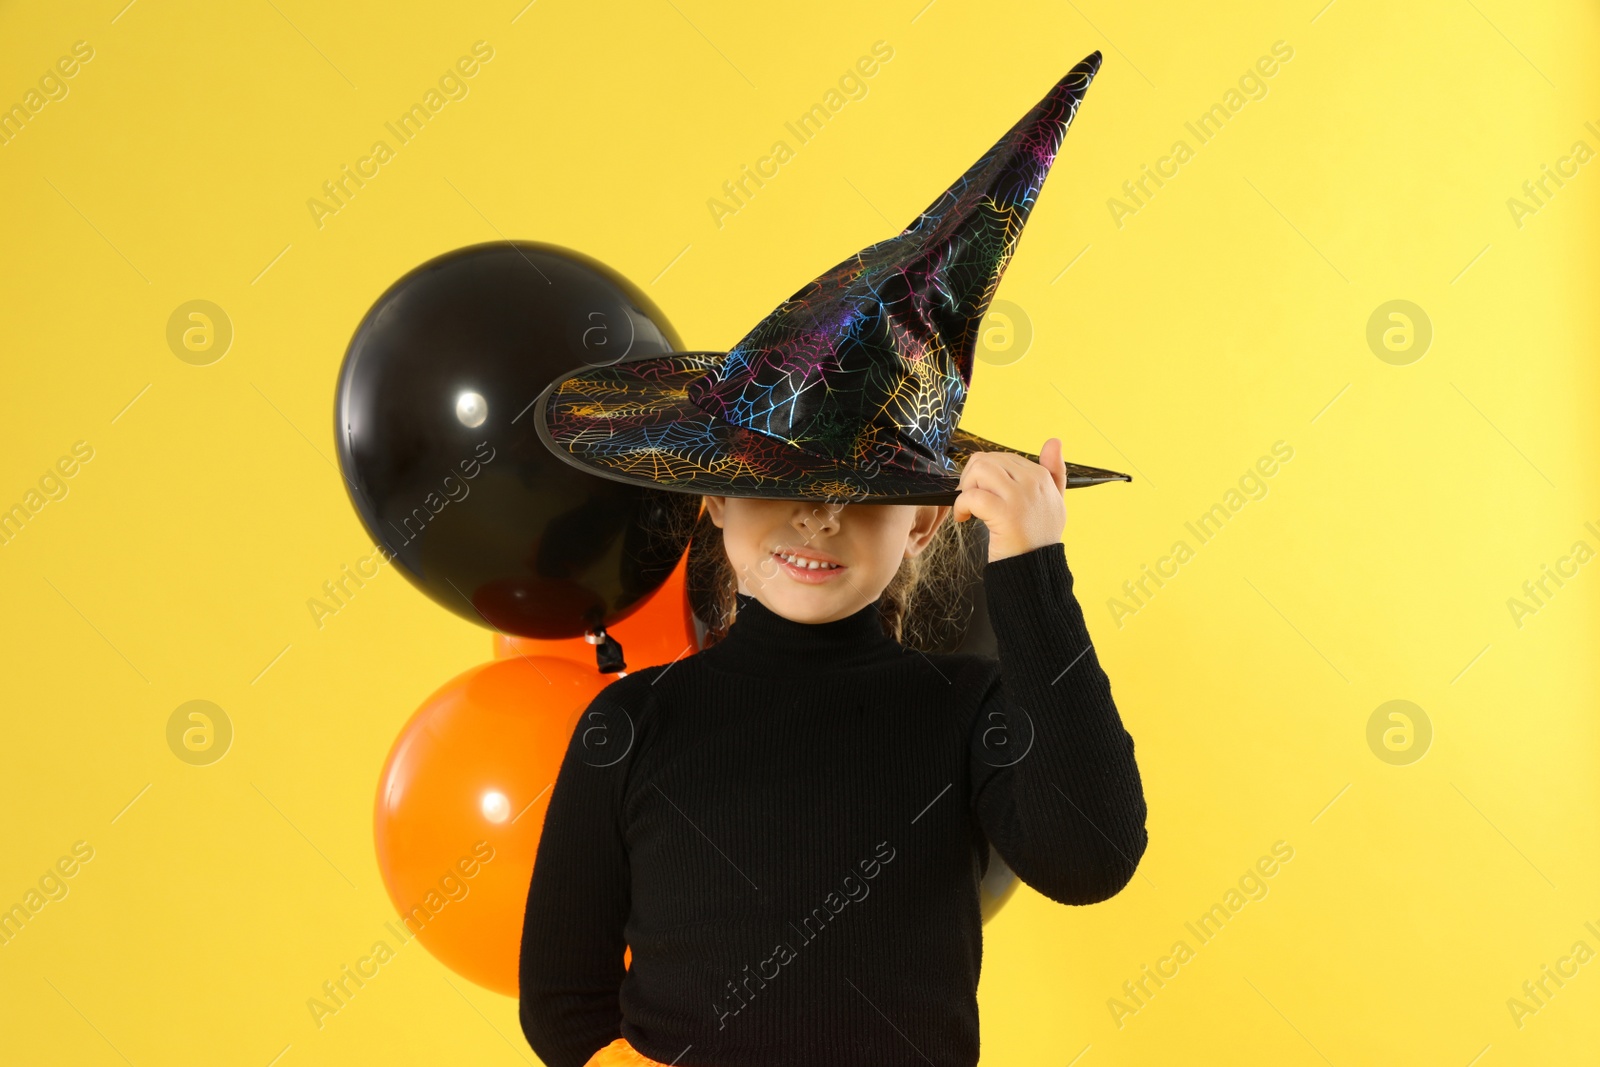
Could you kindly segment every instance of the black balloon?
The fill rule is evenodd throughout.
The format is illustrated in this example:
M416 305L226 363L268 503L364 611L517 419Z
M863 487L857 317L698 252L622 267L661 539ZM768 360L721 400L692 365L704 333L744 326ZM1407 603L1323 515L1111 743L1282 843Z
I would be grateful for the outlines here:
M507 634L544 639L572 638L622 621L660 586L683 554L699 507L699 497L610 481L562 462L542 444L533 424L532 403L549 383L573 369L677 351L682 343L659 310L636 287L600 262L554 245L519 241L477 245L447 253L408 272L379 298L358 325L340 369L335 406L336 447L350 497L369 534L391 552L402 573L431 599L464 618Z

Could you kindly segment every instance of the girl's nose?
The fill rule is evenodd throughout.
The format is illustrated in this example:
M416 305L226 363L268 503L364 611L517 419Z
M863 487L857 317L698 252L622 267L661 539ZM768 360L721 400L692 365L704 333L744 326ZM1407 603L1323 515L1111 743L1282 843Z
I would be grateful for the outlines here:
M791 521L795 528L810 538L838 532L840 526L839 517L842 506L822 502L800 501L797 505Z

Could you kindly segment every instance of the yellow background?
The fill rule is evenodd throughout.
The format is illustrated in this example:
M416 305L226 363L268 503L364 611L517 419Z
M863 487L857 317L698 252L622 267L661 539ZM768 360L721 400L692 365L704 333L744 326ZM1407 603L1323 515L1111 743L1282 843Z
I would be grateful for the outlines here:
M724 349L805 280L907 223L1086 52L1106 55L998 294L1025 311L1035 336L1023 358L979 365L966 425L1023 447L1061 433L1070 459L1132 472L1137 480L1069 495L1068 559L1145 777L1151 843L1138 877L1109 903L1066 909L1023 889L987 929L982 1001L985 1065L1211 1063L1492 1065L1593 1062L1600 1037L1600 962L1591 961L1519 1029L1505 1002L1600 924L1595 709L1600 564L1589 562L1519 628L1506 602L1581 539L1600 549L1594 413L1599 162L1589 162L1519 227L1506 202L1600 125L1594 6L1479 0L1191 5L899 3L795 8L685 0L605 4L214 4L113 1L0 9L0 105L16 101L79 39L95 56L0 154L4 220L0 507L14 504L80 439L95 455L0 553L4 597L3 906L17 900L78 839L96 856L0 955L4 1060L19 1063L532 1063L511 999L480 989L409 949L319 1031L305 1003L394 918L372 855L372 790L391 741L423 696L490 653L490 635L440 610L388 570L318 630L305 602L370 548L331 461L334 374L359 316L393 279L447 249L506 237L548 241L592 254L642 285L691 347ZM495 55L428 127L319 230L305 204L481 38ZM895 56L755 197L718 227L706 204L881 39ZM1117 623L1107 605L1280 439L1295 455L1139 612ZM1157 159L1278 40L1294 57L1121 228L1106 203ZM225 760L192 768L166 748L167 717L188 699L216 701L238 730ZM236 329L230 352L209 367L180 362L165 342L168 315L192 298L217 302ZM1434 728L1426 756L1401 767L1377 759L1365 735L1374 708L1395 698L1416 702ZM1367 347L1367 319L1394 298L1424 308L1435 337L1422 359L1396 367ZM1295 855L1208 945L1184 930L1280 839ZM1182 938L1196 956L1119 1028L1106 1003Z

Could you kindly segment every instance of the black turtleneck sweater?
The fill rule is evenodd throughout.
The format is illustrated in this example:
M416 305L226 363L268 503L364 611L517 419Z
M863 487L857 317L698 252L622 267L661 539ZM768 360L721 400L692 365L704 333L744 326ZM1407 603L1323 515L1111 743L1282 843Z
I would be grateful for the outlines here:
M1087 631L1061 545L987 564L983 582L1000 658L929 655L906 649L884 634L875 604L846 619L815 625L791 622L744 596L726 638L703 652L617 680L599 695L575 730L550 798L528 897L520 958L520 1023L533 1049L549 1067L577 1067L620 1034L647 1057L685 1067L970 1067L979 1061L978 983L983 949L979 889L991 843L1022 881L1053 901L1081 905L1106 900L1128 883L1146 846L1146 806L1133 749Z

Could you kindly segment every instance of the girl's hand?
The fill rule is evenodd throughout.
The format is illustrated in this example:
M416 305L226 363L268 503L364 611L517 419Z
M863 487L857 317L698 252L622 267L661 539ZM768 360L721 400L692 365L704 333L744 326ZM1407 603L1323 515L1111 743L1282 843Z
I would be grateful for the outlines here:
M992 562L1060 542L1066 516L1064 497L1066 478L1060 439L1052 438L1044 443L1038 463L1015 454L1003 452L976 452L967 459L959 483L960 492L953 505L954 519L961 522L974 515L983 521L989 532L988 560Z

